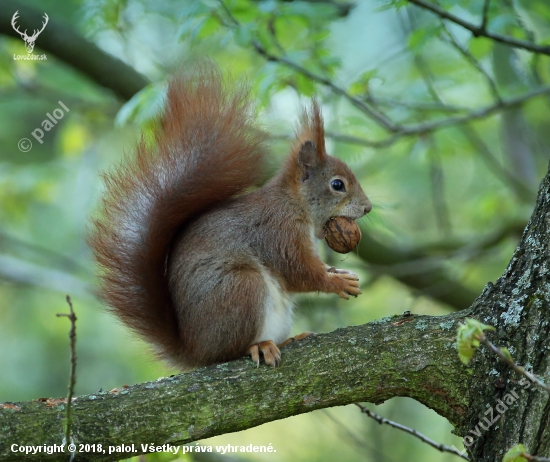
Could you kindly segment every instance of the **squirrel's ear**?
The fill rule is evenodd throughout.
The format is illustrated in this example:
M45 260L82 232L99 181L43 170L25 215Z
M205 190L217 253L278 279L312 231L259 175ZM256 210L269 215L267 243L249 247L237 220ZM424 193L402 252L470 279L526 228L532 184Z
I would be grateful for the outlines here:
M311 170L319 166L321 162L315 144L311 141L307 141L302 144L298 153L297 159L299 167L302 172L302 180L304 181L308 179L310 175Z
M298 164L303 168L315 168L322 164L322 160L313 141L307 141L303 143L298 152Z

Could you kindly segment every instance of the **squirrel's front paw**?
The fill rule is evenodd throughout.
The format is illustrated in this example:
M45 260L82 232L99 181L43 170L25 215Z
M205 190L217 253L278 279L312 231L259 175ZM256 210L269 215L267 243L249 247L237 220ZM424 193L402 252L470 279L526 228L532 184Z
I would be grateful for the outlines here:
M271 365L272 367L276 367L279 365L281 358L281 354L279 349L275 343L271 340L267 340L254 344L249 347L247 351L247 355L250 355L252 360L259 366L260 360L260 352L263 354L264 360L267 365Z
M334 293L345 299L349 299L350 294L351 295L356 297L363 292L361 292L359 286L359 278L355 273L348 271L340 270L336 270L342 272L329 272L329 277L333 279L335 283L336 287Z

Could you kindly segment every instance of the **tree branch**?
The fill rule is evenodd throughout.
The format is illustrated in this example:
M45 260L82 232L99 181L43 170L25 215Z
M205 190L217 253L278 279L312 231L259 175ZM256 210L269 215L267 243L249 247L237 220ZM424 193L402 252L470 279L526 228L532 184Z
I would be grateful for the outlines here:
M484 107L472 110L464 114L421 123L400 126L399 130L388 136L378 140L369 140L364 138L348 135L329 133L326 134L338 141L367 147L378 148L389 147L404 137L413 136L432 133L438 130L454 125L458 125L489 117L503 110L519 106L532 99L541 95L550 93L550 85L544 85L517 96L499 101Z
M460 363L454 344L457 326L464 316L454 313L443 317L414 316L386 318L366 325L340 329L329 334L320 334L292 344L283 349L283 363L279 368L257 367L247 358L127 388L116 393L106 392L77 397L72 404L73 425L72 436L77 446L81 443L109 445L136 445L137 453L116 453L117 459L141 454L140 444L181 444L256 426L266 422L323 408L362 401L380 403L395 396L407 396L416 399L445 417L455 425L460 423L468 404L468 372ZM63 434L61 401L48 408L48 402L35 401L0 404L0 461L26 460L31 461L66 460L67 455L23 454L12 452L11 446L62 444ZM113 455L93 453L79 453L76 460L88 461L113 460Z
M66 401L66 413L65 436L64 441L68 444L72 443L71 436L72 418L71 411L72 401L74 393L74 389L76 382L76 362L77 358L76 353L76 324L77 318L74 312L72 302L69 295L66 295L66 300L70 309L70 314L57 314L57 317L67 317L71 324L71 328L69 332L70 344L70 358L71 366L70 371L68 393Z
M416 111L429 112L463 113L469 109L465 107L440 103L436 102L413 101L399 100L378 96L375 97L369 93L364 97L371 103L378 106L382 105L402 107Z
M488 117L502 110L520 105L533 98L550 92L550 85L545 85L511 98L505 100L499 101L485 107L473 110L466 114L448 118L406 126L396 133L397 136L406 136L429 133L447 126L460 124L471 121Z
M149 84L149 80L128 65L117 58L105 52L69 27L61 22L51 18L47 26L40 35L37 41L37 47L55 56L91 79L99 85L111 90L119 97L124 100L128 100L135 94ZM11 27L11 18L17 9L20 14L18 22L23 30L27 29L31 30L41 23L43 12L16 2L12 1L9 8L5 7L0 8L0 34L20 39L20 35Z
M252 40L251 44L257 53L264 57L268 61L272 61L277 62L298 72L313 81L329 87L334 93L344 97L352 104L366 114L373 120L388 131L395 132L400 128L396 125L383 114L366 104L360 99L352 95L342 88L338 86L331 80L323 76L314 73L299 64L294 62L283 56L277 56L271 53L256 40ZM240 23L225 4L223 0L219 0L219 2L232 24L225 23L226 27L240 28Z
M468 461L468 457L458 451L458 450L443 444L435 442L435 441L420 433L416 430L385 418L371 411L363 405L356 403L356 405L360 408L361 412L365 414L380 424L380 425L385 424L409 434L417 438L421 441L429 445L442 452L447 452L458 456Z
M333 6L336 10L338 16L343 17L347 16L356 5L355 3L349 2L344 2L329 0L302 0L310 3L323 4L329 5ZM284 2L294 2L294 0L281 0Z
M508 365L512 369L518 373L525 376L539 387L544 390L548 393L550 393L550 387L533 374L524 368L524 367L517 365L508 352L508 355L500 348L495 345L484 335L478 340L487 346L492 352L498 356L500 360Z
M66 292L66 287L71 287L73 293L87 296L91 295L96 296L96 291L93 286L82 279L66 271L54 269L28 261L7 255L0 254L0 279L8 280L16 283L29 285L62 292Z
M490 0L485 0L484 3L482 15L482 22L480 28L485 31L488 21L488 15L490 3Z
M446 35L446 39L450 45L456 49L478 72L482 74L486 81L489 87L495 101L501 102L501 97L499 93L498 89L494 80L478 61L470 52L469 50L458 43L458 42L451 32L447 27L444 21L441 21L444 30ZM490 2L487 0L486 5Z
M508 187L520 201L531 203L535 195L535 191L530 190L528 186L526 185L509 170L502 165L500 163L487 145L474 129L469 124L463 124L461 130L464 135L479 154L493 174Z
M419 264L419 260L428 260L429 256L415 250L406 250L383 244L373 239L368 231L363 228L363 236L356 250L359 257L370 265L375 265L374 270L391 276L406 285L417 290L423 295L428 296L448 305L457 310L464 309L470 306L478 294L451 277L448 273L444 262L435 258L429 259L429 263L422 268ZM411 265L408 271L402 271L392 272L392 268L397 265L401 267L409 264Z
M486 30L485 25L486 20L482 22L482 26L476 26L444 10L435 4L424 0L408 0L409 2L414 4L417 6L430 11L443 18L455 23L468 30L476 37L483 36L512 47L524 49L536 53L550 55L550 46L544 45L539 45L535 43L515 38L511 36L506 36Z

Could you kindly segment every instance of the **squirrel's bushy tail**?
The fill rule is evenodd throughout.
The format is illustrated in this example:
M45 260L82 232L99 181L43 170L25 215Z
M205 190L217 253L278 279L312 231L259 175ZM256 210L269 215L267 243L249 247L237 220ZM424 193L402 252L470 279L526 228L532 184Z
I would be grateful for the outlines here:
M100 217L93 221L93 228L88 240L95 259L103 271L101 290L103 299L119 318L142 337L156 346L161 356L177 360L180 343L176 314L168 288L166 266L170 246L177 232L195 217L215 205L228 199L255 184L262 178L266 150L263 145L263 136L254 124L254 112L250 103L247 85L229 82L215 65L207 63L173 79L169 84L164 113L155 135L156 143L152 147L142 140L135 153L113 172L105 175L106 192L102 200Z

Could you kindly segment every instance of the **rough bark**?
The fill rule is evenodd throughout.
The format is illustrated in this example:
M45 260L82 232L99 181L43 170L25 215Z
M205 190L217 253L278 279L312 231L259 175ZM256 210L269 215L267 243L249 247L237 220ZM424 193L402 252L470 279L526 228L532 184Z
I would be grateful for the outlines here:
M550 282L549 242L550 238L550 181L548 173L540 187L535 209L512 259L502 277L493 284L488 285L472 307L473 318L496 327L496 332L486 334L488 338L499 346L508 348L515 361L542 378L546 383L550 383ZM531 455L550 456L550 405L548 393L530 384L528 389L517 382L522 378L507 366L500 362L484 346L474 357L469 388L470 400L467 417L459 428L460 434L472 437L470 442L472 460L479 462L497 461L513 445L523 443ZM479 422L486 427L485 416L490 419L490 415L484 415L492 406L496 419L498 400L515 390L519 397L488 430L483 430Z
M256 426L266 422L323 408L363 401L379 403L395 396L411 397L434 409L456 425L461 424L467 411L468 395L468 373L458 360L455 347L456 327L464 314L454 314L440 317L416 316L398 316L309 338L283 348L283 364L277 370L263 365L257 368L248 358L134 386L116 393L106 392L77 397L73 402L73 436L76 443L100 443L104 446L126 444L181 444ZM0 461L17 460L66 460L66 455L22 455L11 451L12 443L20 446L61 444L63 436L64 403L48 407L51 403L34 400L0 407ZM113 460L113 456L89 453L79 455L77 460ZM138 454L127 453L115 455L120 458Z

